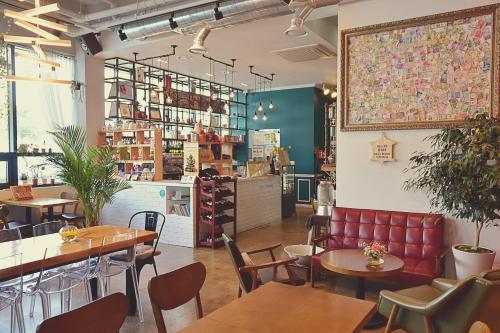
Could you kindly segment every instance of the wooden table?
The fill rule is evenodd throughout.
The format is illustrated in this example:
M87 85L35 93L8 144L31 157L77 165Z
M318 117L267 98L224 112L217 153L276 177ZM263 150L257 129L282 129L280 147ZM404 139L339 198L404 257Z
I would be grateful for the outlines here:
M78 200L67 199L55 198L36 198L29 200L18 200L10 199L1 201L7 205L12 206L25 207L26 215L26 223L31 224L32 222L32 218L31 209L34 208L40 209L47 208L48 217L48 221L52 221L54 216L54 207L67 205L68 204L74 204L78 202Z
M22 253L22 265L15 267L0 267L0 281L11 279L19 276L20 273L27 274L39 271L43 260L45 249L47 249L47 253L45 263L45 268L51 268L87 259L89 254L87 247L88 243L84 244L81 240L91 240L90 251L91 256L95 256L99 255L103 237L108 237L129 231L130 229L123 227L104 225L88 228L80 229L77 240L72 243L64 243L58 234L53 234L33 237L15 241L0 243L0 257L7 257L18 253ZM125 240L117 241L104 244L103 253L108 253L121 250L131 245ZM132 278L127 271L127 294L130 304L130 312L135 314L135 297L130 279ZM138 230L137 243L141 243L153 240L157 238L157 233L152 231Z
M298 333L343 333L358 332L376 311L375 303L330 293L304 286L298 287L273 282L269 282L248 294L226 305L194 323L180 332L185 333L196 333L200 332L209 333L231 332L238 333L273 333L277 332Z
M367 258L361 249L340 249L327 252L320 256L320 260L321 264L324 269L344 275L351 276L356 278L356 298L361 299L365 299L365 278L381 278L395 275L403 270L404 262L399 258L389 254L383 257L384 263L378 266L369 266ZM374 315L374 319L368 323L367 328L373 328L383 326L385 319Z

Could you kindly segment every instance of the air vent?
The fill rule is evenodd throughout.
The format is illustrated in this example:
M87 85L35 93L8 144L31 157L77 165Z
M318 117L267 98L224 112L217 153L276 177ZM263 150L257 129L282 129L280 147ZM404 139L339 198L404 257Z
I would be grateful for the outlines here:
M276 54L281 57L293 63L309 61L321 59L328 59L336 56L335 52L320 44L313 44L311 45L301 46L297 47L279 50L273 51L270 53Z

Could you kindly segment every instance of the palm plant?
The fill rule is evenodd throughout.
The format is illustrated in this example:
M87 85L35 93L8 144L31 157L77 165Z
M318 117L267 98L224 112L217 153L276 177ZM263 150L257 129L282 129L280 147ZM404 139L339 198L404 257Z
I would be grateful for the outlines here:
M68 126L49 133L54 137L54 141L61 150L61 154L49 154L48 161L58 169L58 175L62 181L75 189L83 206L86 219L85 223L86 227L99 225L101 211L106 203L110 203L118 192L130 188L130 185L125 181L115 177L115 172L116 164L112 157L113 151L111 147L97 148L87 146L87 134L84 128L74 126Z
M432 152L426 153L415 153L410 159L410 164L407 170L414 172L414 177L406 182L404 186L406 190L415 189L427 191L430 195L430 201L431 205L441 211L445 211L457 218L473 222L476 228L475 242L473 246L462 246L461 251L486 253L489 250L480 248L481 233L485 227L498 225L495 220L500 218L499 212L500 204L500 120L484 115L480 115L471 120L462 128L446 128L439 133L427 138L431 143Z

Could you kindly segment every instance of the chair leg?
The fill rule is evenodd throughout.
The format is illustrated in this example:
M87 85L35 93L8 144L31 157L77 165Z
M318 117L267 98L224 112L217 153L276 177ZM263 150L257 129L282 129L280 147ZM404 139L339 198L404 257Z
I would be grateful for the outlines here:
M315 284L315 274L314 269L312 264L311 263L310 274L311 287L314 288Z
M69 289L67 292L66 306L66 310L64 311L68 312L71 311L72 294L72 289Z
M429 318L428 317L424 317L424 323L425 333L433 333L432 323L431 322Z
M199 291L196 296L197 311L198 319L201 319L203 316L203 312L201 300Z
M104 279L106 278L100 276L97 278L98 284L98 286L100 290L100 297L105 297L106 295L106 291Z
M10 332L13 333L15 332L16 324L16 310L14 302L11 306L11 311L10 328Z
M152 259L152 263L155 273L155 275L158 276L158 273L156 263L154 258Z
M23 311L22 304L22 298L20 297L15 303L16 309L17 321L20 333L24 333L25 331L25 327Z
M140 322L143 323L144 321L143 310L141 301L139 293L138 278L138 277L135 265L134 265L130 267L132 277L134 288L134 292L136 297L137 309L139 316Z
M386 327L384 333L391 333L396 317L398 313L399 307L395 304L394 304L391 310Z
M90 283L89 279L85 279L84 284L86 291L87 302L88 304L92 302L93 299L92 294Z
M50 297L49 295L44 293L45 292L42 292L38 295L40 295L42 306L43 319L45 320L51 317L51 306Z
M242 294L242 292L241 285L238 289L238 298L241 298Z
M30 306L29 317L32 318L33 318L34 314L34 311L36 299L36 294L34 294L29 298L31 298L30 302Z
M108 295L110 293L111 285L111 277L109 276L107 276L105 282L106 295Z

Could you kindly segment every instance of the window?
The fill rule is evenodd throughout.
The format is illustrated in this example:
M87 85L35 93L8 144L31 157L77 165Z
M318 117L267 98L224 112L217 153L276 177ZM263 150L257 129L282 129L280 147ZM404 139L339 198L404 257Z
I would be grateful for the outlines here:
M38 178L38 185L49 185L52 178L56 184L56 170L46 163L46 153L58 151L49 132L60 126L65 126L76 123L76 117L72 92L69 85L44 84L30 81L16 81L0 87L0 99L9 101L1 108L0 119L0 188L16 185L26 176L30 179ZM12 46L7 47L7 65L9 73L16 76L70 80L74 79L74 61L72 57L58 55L46 52L47 60L59 63L60 67L39 63L22 55L37 56L34 52L30 50Z

